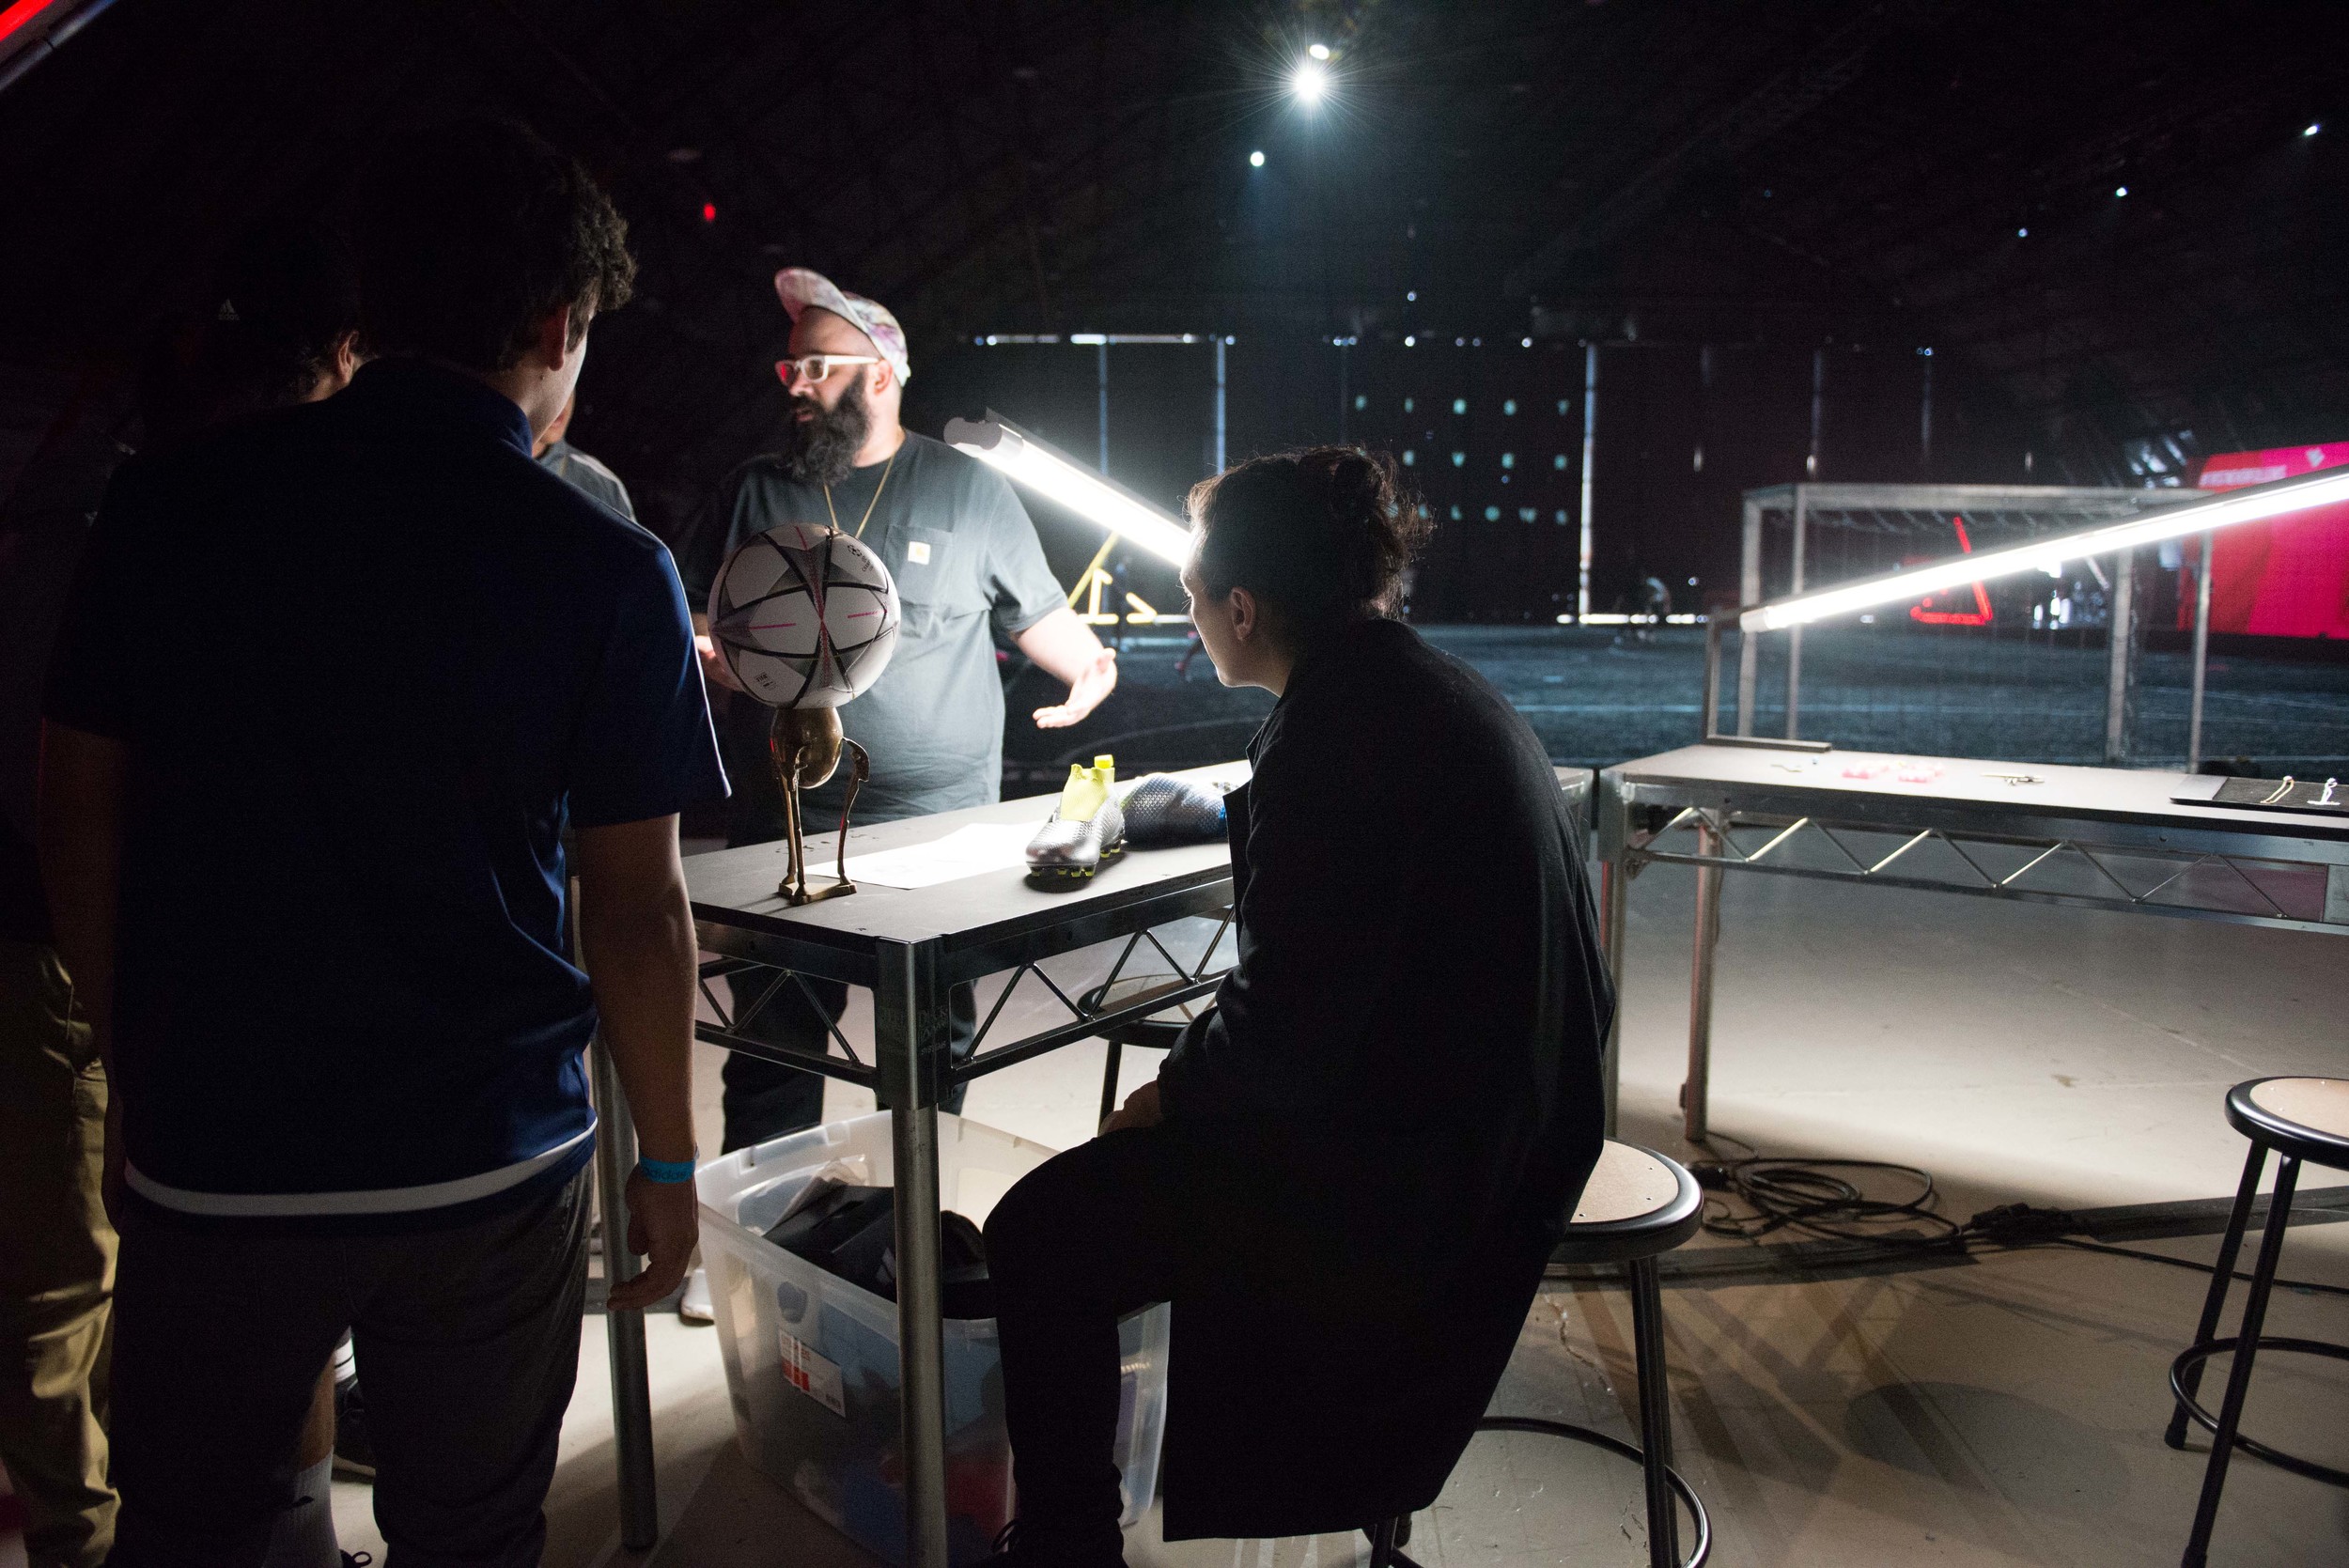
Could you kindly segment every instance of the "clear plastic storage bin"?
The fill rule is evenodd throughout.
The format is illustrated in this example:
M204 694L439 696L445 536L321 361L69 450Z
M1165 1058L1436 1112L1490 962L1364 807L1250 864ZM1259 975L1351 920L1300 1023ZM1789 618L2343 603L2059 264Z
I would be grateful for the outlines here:
M844 1161L863 1186L893 1184L890 1116L885 1111L823 1126L723 1157L702 1167L695 1177L703 1212L702 1238L739 1440L750 1462L851 1539L893 1563L906 1560L896 1305L765 1241L763 1234L820 1168ZM995 1321L949 1318L943 1323L946 1492L951 1560L958 1565L984 1557L1013 1511L1013 1488ZM1146 1512L1154 1497L1164 1417L1169 1313L1161 1303L1121 1324L1122 1388L1117 1446L1128 1526ZM941 1206L981 1224L1012 1184L1057 1151L943 1112L938 1115Z

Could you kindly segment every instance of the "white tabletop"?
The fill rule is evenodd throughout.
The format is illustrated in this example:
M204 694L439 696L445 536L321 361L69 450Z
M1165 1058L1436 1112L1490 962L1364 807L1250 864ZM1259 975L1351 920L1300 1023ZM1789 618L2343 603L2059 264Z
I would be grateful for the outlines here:
M1825 813L1838 797L1874 817L1897 804L1988 809L1999 814L2188 828L2349 843L2349 816L2223 807L2174 800L2173 795L2211 797L2224 781L2219 777L2164 770L2097 768L1832 750L1816 753L1707 743L1626 763L1605 771L1621 783L1816 795Z

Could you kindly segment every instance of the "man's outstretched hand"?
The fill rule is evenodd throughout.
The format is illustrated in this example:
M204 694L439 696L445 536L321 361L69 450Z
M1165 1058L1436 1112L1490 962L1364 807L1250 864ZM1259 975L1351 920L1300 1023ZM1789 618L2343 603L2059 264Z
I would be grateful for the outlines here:
M1068 727L1080 722L1113 691L1117 681L1115 650L1101 646L1072 683L1068 698L1063 704L1034 709L1033 719L1037 727L1047 729Z
M1118 653L1112 648L1103 648L1069 685L1069 700L1048 709L1036 709L1037 730L1065 730L1102 705L1102 698L1118 690Z
M1032 717L1039 728L1060 728L1077 724L1111 694L1116 684L1115 654L1102 644L1093 629L1066 605L1056 607L1014 639L1020 651L1047 675L1070 685L1069 698L1061 705L1035 709Z
M645 1271L610 1290L607 1304L612 1311L641 1310L656 1304L679 1287L698 1241L698 1198L694 1182L654 1183L640 1169L630 1175L626 1194L629 1221L626 1245L630 1252L646 1256Z

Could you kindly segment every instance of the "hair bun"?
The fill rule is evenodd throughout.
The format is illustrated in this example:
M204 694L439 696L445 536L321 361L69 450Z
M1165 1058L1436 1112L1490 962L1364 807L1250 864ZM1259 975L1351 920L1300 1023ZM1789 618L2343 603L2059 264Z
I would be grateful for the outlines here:
M1305 636L1327 623L1390 615L1397 606L1404 572L1431 530L1428 519L1404 487L1392 457L1351 445L1303 449L1250 459L1194 488L1190 506L1202 533L1201 573L1209 591L1221 595L1241 585L1267 600Z

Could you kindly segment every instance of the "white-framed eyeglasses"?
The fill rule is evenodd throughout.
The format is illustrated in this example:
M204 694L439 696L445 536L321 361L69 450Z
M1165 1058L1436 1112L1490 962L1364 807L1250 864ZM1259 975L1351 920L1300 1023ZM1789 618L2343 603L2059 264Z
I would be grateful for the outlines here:
M874 356L817 353L776 361L775 370L785 385L792 385L795 378L811 385L823 383L834 366L873 365L885 363L880 357Z

